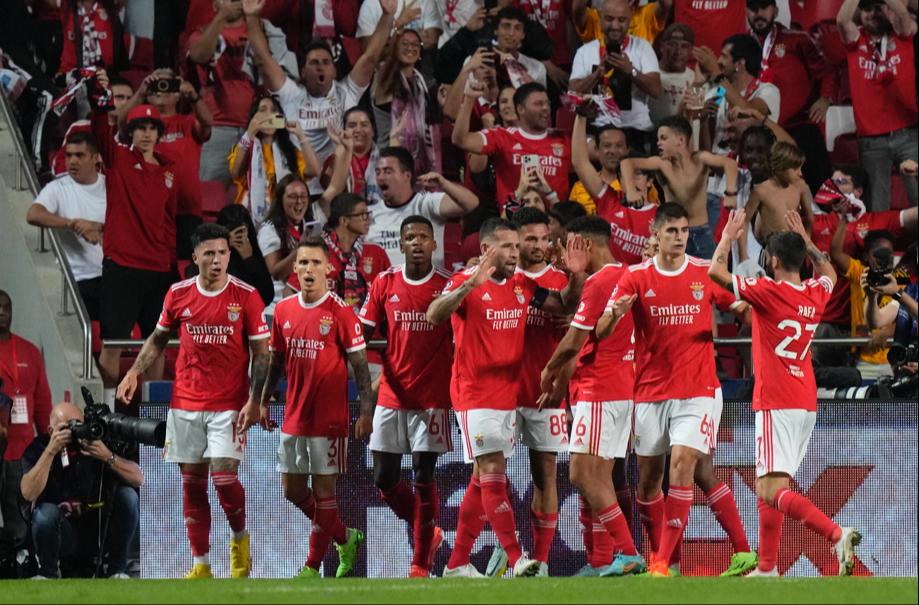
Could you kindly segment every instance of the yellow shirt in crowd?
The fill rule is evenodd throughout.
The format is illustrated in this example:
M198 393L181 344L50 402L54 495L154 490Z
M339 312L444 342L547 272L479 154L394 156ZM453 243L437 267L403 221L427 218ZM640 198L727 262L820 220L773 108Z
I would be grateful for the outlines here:
M268 144L262 144L262 153L267 185L269 190L268 195L269 200L273 199L274 195L274 188L277 182L272 145ZM245 202L248 185L247 180L247 172L244 172L241 176L233 181L237 188L234 203L239 204ZM297 173L302 178L305 172L305 161L300 150L295 148L295 153L297 160ZM232 148L228 158L229 165L232 166L239 151L239 145L237 144Z
M851 258L845 278L850 284L851 330L852 336L867 335L866 302L865 292L861 285L861 277L866 267L859 259ZM866 346L860 350L859 360L868 363L882 365L887 364L887 347L871 351ZM889 303L890 297L884 295L878 305L882 307Z
M569 200L577 202L583 206L588 215L596 214L596 204L594 199L588 192L580 180L573 186L569 195ZM648 193L648 203L655 204L660 204L657 189L652 187ZM621 192L622 188L620 181L617 177L609 185L614 191Z

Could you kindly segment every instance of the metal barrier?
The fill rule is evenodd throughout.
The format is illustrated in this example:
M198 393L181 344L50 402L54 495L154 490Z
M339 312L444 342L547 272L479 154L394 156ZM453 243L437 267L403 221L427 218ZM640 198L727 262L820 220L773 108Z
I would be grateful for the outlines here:
M71 300L80 323L83 339L81 355L82 367L81 377L86 380L93 379L92 333L91 322L80 294L68 260L64 252L58 235L53 229L47 230L41 227L39 252L47 252L44 242L49 241L61 272L62 279L61 316L67 316L72 314L68 309ZM17 165L17 190L27 190L36 197L41 188L26 145L5 94L0 94L0 109L6 122L9 126L15 149Z

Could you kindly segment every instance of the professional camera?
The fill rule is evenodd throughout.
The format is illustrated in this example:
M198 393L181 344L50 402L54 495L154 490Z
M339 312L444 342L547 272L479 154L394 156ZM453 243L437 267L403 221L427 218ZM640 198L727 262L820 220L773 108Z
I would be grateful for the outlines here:
M874 386L876 396L882 398L903 398L916 399L919 394L919 374L908 371L904 366L909 363L916 363L919 359L919 354L916 343L905 344L894 342L888 350L887 359L893 371L893 376L880 378Z
M148 87L148 93L172 93L179 92L181 81L177 78L159 78L151 81Z
M893 262L893 255L891 249L882 247L875 250L872 254L877 268L869 268L867 275L867 282L870 287L878 288L888 283L890 276L894 269Z
M165 440L166 422L133 417L111 412L105 404L97 404L87 387L82 387L81 391L85 404L83 421L71 420L68 425L73 441L82 440L98 440L106 438L127 443L138 443L163 448Z

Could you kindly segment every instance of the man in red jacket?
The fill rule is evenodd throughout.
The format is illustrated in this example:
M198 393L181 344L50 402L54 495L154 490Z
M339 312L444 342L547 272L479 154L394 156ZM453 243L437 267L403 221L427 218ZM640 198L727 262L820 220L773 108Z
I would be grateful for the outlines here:
M0 290L0 447L3 451L3 481L0 485L0 505L4 523L0 537L0 559L9 559L25 548L28 530L23 512L20 507L19 484L21 477L20 457L37 434L47 433L50 425L51 397L41 353L35 345L11 332L12 314L11 297L4 291Z
M760 80L774 84L782 91L780 116L772 116L795 140L808 157L803 169L805 179L813 194L832 172L824 138L817 125L825 120L826 112L838 94L839 84L835 72L827 62L811 37L806 32L789 29L776 21L778 10L775 0L746 0L746 13L749 32L761 45L763 52Z

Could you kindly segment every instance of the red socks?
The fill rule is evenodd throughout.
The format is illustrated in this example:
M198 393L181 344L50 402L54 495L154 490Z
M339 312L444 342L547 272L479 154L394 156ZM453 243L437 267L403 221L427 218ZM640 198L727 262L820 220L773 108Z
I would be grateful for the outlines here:
M344 544L347 540L347 528L341 521L339 517L337 503L335 497L316 499L316 516L315 520L325 533L329 535L338 544Z
M457 529L451 554L447 567L453 569L469 563L471 551L484 526L486 518L484 511L480 484L478 478L472 477L465 493L459 509Z
M183 512L187 533L193 556L203 556L209 553L209 537L211 521L211 515L207 489L208 481L207 474L203 475L191 473L182 473L183 501Z
M632 531L633 503L631 488L626 487L616 491L616 499L625 518L625 522L629 528L630 532Z
M725 483L721 482L706 494L709 506L717 520L730 539L734 552L750 552L750 548L732 491Z
M655 497L648 501L637 500L639 513L642 525L645 528L649 542L651 552L656 553L660 548L661 536L663 528L664 518L664 498L663 493L659 492Z
M233 532L239 533L244 531L246 526L245 497L245 491L235 472L227 472L213 471L211 475L217 493L218 499Z
M611 536L604 526L599 520L597 515L592 515L592 535L593 547L592 556L589 561L591 565L596 568L607 566L611 564L614 556L615 544Z
M411 524L414 523L415 496L411 488L406 481L401 481L387 492L380 491L383 500L391 509L397 517Z
M679 541L687 522L693 499L693 486L679 486L671 485L664 506L664 516L665 524L662 531L660 548L657 554L656 560L669 562L674 549Z
M530 509L533 526L533 559L543 562L548 562L548 558L551 545L555 535L559 517L558 513L541 513Z
M512 567L523 554L516 535L513 511L508 497L506 475L499 473L484 474L480 473L479 478L481 489L482 505L488 520L500 543L508 557L508 565Z
M415 491L413 498L413 524L414 546L413 565L417 565L426 569L430 568L432 554L431 549L439 506L439 500L436 482L426 484L414 483Z
M781 489L773 496L774 507L788 516L801 522L809 529L822 536L831 542L836 542L841 534L841 529L829 518L804 496L787 489Z
M309 491L307 497L299 503L294 503L308 518L312 520L309 544L309 551L307 560L305 565L318 571L331 542L331 537L326 533L322 529L315 520L317 515L316 502L311 491Z
M592 522L592 512L590 507L585 498L579 495L579 521L581 528L581 533L585 548L586 557L589 563L592 559L593 543Z
M763 571L770 571L776 567L781 538L784 519L782 512L768 505L763 499L759 498L757 503L759 515L759 529L758 568Z
M618 503L613 503L612 505L598 512L598 518L612 539L615 551L627 555L633 556L637 554L625 517Z

